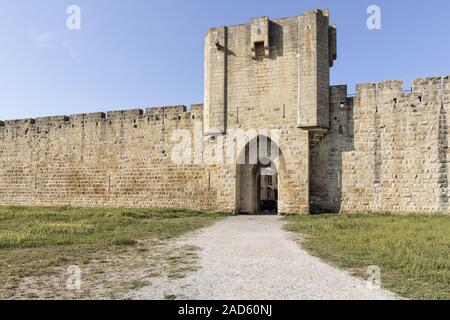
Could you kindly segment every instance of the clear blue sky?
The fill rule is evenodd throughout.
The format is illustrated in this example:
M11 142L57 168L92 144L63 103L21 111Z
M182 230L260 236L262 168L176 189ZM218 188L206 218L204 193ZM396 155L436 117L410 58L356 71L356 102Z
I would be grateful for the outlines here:
M0 0L0 120L89 112L152 106L199 103L203 102L203 37L209 27L245 23L252 17L267 15L272 18L292 16L313 8L330 8L331 22L338 25L338 59L332 71L332 84L349 84L349 93L354 92L354 83L395 79L404 80L408 86L412 79L417 77L450 74L450 1L438 0L389 0L336 0L332 1L284 0L99 0ZM66 8L72 4L80 5L82 13L82 30L70 32L66 27ZM371 4L378 4L382 10L382 30L369 31L366 26L367 8Z

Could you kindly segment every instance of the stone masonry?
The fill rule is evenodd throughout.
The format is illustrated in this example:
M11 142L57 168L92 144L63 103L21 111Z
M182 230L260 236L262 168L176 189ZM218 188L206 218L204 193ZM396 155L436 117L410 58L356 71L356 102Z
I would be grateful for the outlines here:
M403 82L390 81L357 85L356 97L348 97L346 86L330 86L330 69L337 56L336 27L329 25L328 11L312 10L299 16L272 20L267 17L253 18L249 24L213 28L205 35L205 76L204 105L176 106L141 109L18 120L0 121L0 205L53 205L187 208L220 212L259 213L258 192L263 166L259 157L257 164L213 161L207 161L208 149L216 156L225 152L225 145L233 144L236 138L229 133L238 131L249 133L248 144L237 148L236 156L242 155L248 158L251 142L263 136L280 149L275 168L278 184L278 214L308 214L318 212L422 212L449 213L448 175L449 171L448 126L450 107L450 76L414 80L411 92L403 93ZM173 155L180 143L173 132L187 132L191 136L185 148L196 151L182 163L174 162Z

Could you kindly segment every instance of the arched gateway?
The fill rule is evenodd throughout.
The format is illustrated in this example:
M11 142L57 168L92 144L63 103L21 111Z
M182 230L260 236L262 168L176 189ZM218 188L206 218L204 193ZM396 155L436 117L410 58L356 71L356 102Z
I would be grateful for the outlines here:
M258 136L252 140L241 150L236 170L237 193L236 198L236 212L240 214L278 214L279 184L280 176L279 172L280 162L282 156L278 145L269 138L264 136Z

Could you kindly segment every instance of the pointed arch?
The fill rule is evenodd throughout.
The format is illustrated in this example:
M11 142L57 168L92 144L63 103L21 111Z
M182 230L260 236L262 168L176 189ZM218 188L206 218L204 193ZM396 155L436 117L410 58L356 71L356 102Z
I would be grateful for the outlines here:
M259 135L252 139L239 151L236 172L236 212L239 214L262 214L267 213L278 214L278 202L283 191L284 162L284 158L279 146L270 137L263 135Z

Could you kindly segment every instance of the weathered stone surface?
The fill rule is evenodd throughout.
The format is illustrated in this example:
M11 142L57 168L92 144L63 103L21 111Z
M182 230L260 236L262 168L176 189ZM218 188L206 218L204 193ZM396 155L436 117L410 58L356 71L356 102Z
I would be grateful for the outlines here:
M342 211L347 212L439 212L448 213L449 208L448 187L448 134L450 81L448 77L418 79L413 81L412 93L402 93L403 83L398 81L387 81L376 84L359 85L354 104L354 136L355 150L343 154Z
M0 131L0 204L61 205L67 204L83 206L125 206L188 207L207 210L214 210L216 194L215 185L208 187L207 178L209 172L215 169L211 166L188 165L178 166L171 162L171 134L174 128L193 130L194 121L202 121L198 108L192 112L199 120L192 120L189 113L177 108L181 117L173 117L175 109L168 108L165 112L161 109L152 109L145 115L139 110L131 110L110 112L107 117L100 113L59 118L49 121L37 119L33 125L30 121L7 122L4 131Z

